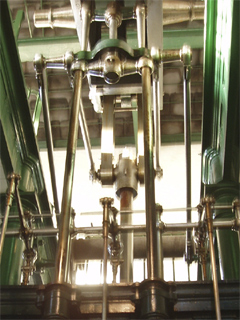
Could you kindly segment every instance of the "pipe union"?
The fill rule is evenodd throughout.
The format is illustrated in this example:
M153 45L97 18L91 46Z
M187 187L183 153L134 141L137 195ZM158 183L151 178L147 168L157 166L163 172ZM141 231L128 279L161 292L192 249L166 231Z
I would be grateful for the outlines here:
M109 27L109 23L111 19L113 19L117 21L117 27L119 27L121 25L122 21L122 17L121 10L120 6L118 2L113 1L109 3L108 2L107 8L105 12L105 22L108 27Z
M181 60L185 66L189 66L191 65L192 57L192 52L190 46L186 45L184 45L180 51L180 54Z
M105 82L109 84L116 84L120 80L122 68L121 66L121 62L117 54L109 54L107 55L104 61L103 71L104 77Z
M144 56L140 58L138 62L137 69L138 67L138 71L141 75L141 71L143 67L149 67L151 71L152 74L153 68L153 60L145 56Z

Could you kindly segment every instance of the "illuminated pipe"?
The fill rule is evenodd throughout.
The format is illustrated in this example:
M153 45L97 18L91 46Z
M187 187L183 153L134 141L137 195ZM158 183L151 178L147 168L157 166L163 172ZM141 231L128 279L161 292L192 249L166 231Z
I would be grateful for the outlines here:
M44 9L35 11L33 16L34 24L35 28L54 28L58 27L65 28L76 29L76 25L78 25L74 16L73 11L76 11L79 17L80 22L80 9L74 10L78 8L75 4L70 7L59 8L51 9ZM199 1L189 4L189 2L177 1L163 1L163 25L167 25L185 21L202 20L204 19L204 10L205 6L204 1ZM132 8L125 12L123 12L122 20L128 20L138 16L138 15L143 13L137 11L139 4L136 8L136 12L134 14ZM104 22L106 17L96 12L91 18L93 21ZM139 8L141 11L141 4Z
M199 224L196 222L194 223L182 223L164 224L157 226L156 224L156 229L160 228L165 232L173 232L184 231L188 228L198 228ZM77 228L73 228L71 232L71 238L78 234L97 235L102 235L102 227L79 227ZM122 233L127 232L142 233L146 232L146 225L129 225L125 226L118 226L118 230ZM44 229L32 229L31 231L33 235L38 236L54 236L59 233L59 228L46 228ZM235 219L233 220L229 220L213 221L213 228L226 229L231 229L235 227L236 223ZM5 231L5 236L10 236L19 237L20 233L19 229L11 229Z
M75 71L74 78L74 87L73 102L70 119L69 126L69 130L67 150L64 179L63 190L63 194L61 210L61 216L59 234L59 242L57 254L56 259L56 274L55 283L67 283L67 274L69 259L70 233L71 202L72 198L72 192L74 172L76 151L77 144L78 130L78 120L80 105L81 98L82 84L83 72L79 70Z
M0 262L1 264L1 260L4 243L5 236L7 228L8 221L10 209L12 205L12 202L15 190L15 181L17 176L13 173L12 174L8 176L8 180L10 180L10 182L6 198L6 206L5 211L3 224L1 232L0 245Z
M206 206L205 207L207 226L209 239L209 246L211 263L212 271L213 282L214 296L215 304L216 318L217 320L221 320L221 315L220 304L219 293L218 282L217 271L215 253L213 239L213 224L212 217L211 204L215 202L213 198L209 197L204 197L206 198L202 199L202 204Z
M34 22L34 26L37 28L57 28L55 27L67 28L76 29L76 25L73 16L73 12L71 7L66 7L62 8L48 9L39 10L35 11L33 17Z

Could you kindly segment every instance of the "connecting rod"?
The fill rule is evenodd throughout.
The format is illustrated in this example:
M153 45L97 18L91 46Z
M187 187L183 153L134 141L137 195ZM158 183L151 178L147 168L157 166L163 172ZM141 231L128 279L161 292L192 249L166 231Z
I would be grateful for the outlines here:
M54 204L56 213L60 212L58 197L57 190L55 170L54 162L53 149L54 151L53 144L53 140L51 127L49 107L48 87L47 78L47 71L44 65L44 60L42 55L35 55L34 65L38 82L39 90L40 97L42 101L44 121L45 132L46 138L48 157L49 166L51 179L52 188Z
M191 208L191 52L190 47L184 46L181 53L181 57L184 65L183 72L183 85L184 107L184 135L185 147L186 169L186 204L187 208ZM188 229L186 233L186 254L185 258L189 266L192 261L191 252L191 230ZM191 209L187 209L187 223L191 223Z
M74 76L74 88L73 103L70 117L69 130L67 150L64 179L63 192L62 204L61 209L61 214L59 234L59 242L57 254L56 259L56 275L55 279L56 283L67 283L67 274L69 259L70 233L70 224L71 208L72 192L74 172L76 151L78 131L78 118L80 106L82 84L83 72L80 70L76 70Z
M113 198L103 198L99 200L101 201L100 202L103 206L103 238L104 242L103 259L103 289L102 310L102 320L106 320L107 318L107 267L108 247L108 243L109 223L109 210L113 202Z
M214 198L208 196L203 199L202 200L202 204L205 205L206 219L209 238L209 243L210 255L212 271L213 282L214 296L215 304L216 318L217 320L221 320L220 300L219 297L218 281L217 274L216 263L214 247L213 238L213 227L212 214L211 205L215 202Z

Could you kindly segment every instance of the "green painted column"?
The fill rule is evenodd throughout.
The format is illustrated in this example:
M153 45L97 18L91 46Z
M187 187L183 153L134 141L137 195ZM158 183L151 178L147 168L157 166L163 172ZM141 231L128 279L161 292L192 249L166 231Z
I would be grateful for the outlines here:
M239 248L238 235L235 231L229 229L223 230L225 229L216 229L216 239L217 243L219 260L220 278L222 280L239 280L240 270L239 262L240 262ZM234 219L235 216L231 209L220 209L215 211L215 216L216 214L215 220L229 220ZM216 200L216 206L225 205L231 205L234 198L234 193L232 192L228 194L223 195Z
M5 238L0 267L0 285L20 285L21 274L22 258L23 251L25 247L24 243L21 239L14 237L10 237L6 236ZM8 230L12 229L16 229L20 227L18 218L14 219L8 219ZM16 207L12 207L10 213L14 211L17 215ZM2 197L1 206L2 208L5 202Z

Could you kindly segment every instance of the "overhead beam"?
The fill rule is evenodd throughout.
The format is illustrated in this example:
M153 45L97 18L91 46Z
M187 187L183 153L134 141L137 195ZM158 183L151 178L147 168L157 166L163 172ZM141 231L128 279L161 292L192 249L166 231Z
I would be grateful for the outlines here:
M68 51L72 51L75 53L80 51L80 46L79 41L77 36L67 36L62 37L36 38L20 39L17 41L21 62L33 61L34 57L36 53L40 53L46 58L63 55ZM192 49L196 49L203 48L203 29L189 29L171 30L167 30L163 31L163 49L180 49L183 43L188 44ZM133 46L136 39L136 33L132 32L128 34L128 38L129 44Z

